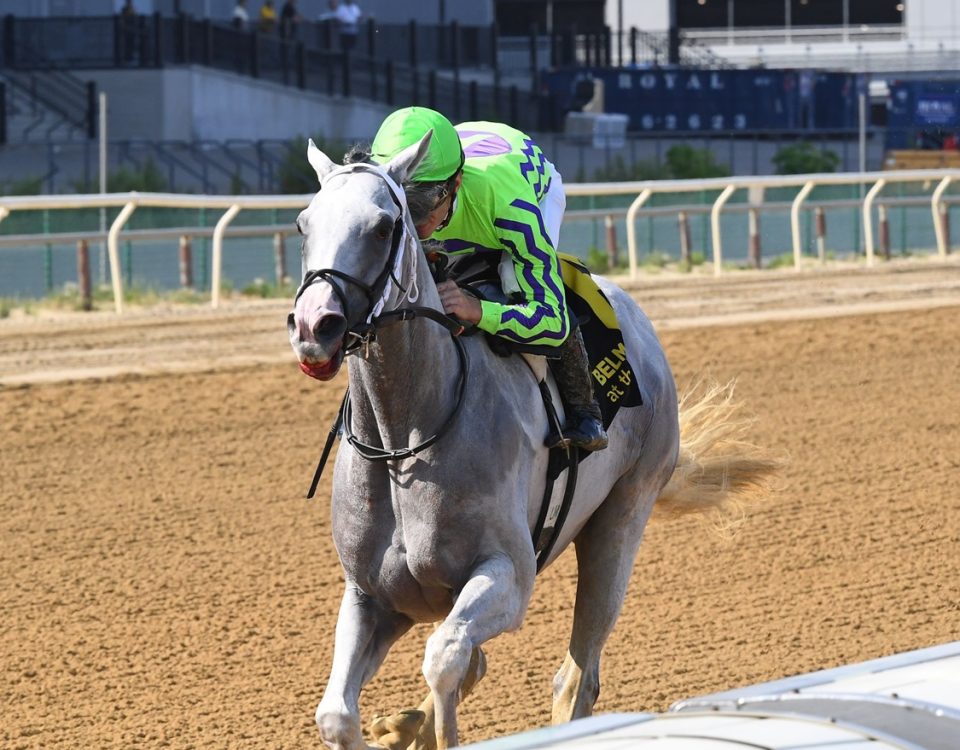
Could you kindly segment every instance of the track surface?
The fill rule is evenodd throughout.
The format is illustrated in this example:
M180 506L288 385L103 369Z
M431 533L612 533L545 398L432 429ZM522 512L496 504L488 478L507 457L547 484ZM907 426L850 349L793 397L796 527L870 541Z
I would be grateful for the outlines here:
M318 747L312 716L327 674L342 579L330 538L328 503L301 499L344 383L318 384L297 372L286 344L283 303L221 310L152 310L127 315L66 315L0 322L0 746L5 748L96 747ZM781 492L752 514L732 541L712 536L695 520L651 525L641 548L625 609L605 653L598 711L656 711L686 697L960 638L960 324L960 267L954 262L811 274L649 281L631 287L659 328L681 386L701 376L738 380L738 394L756 416L755 442L789 458ZM564 654L576 581L574 556L569 553L543 574L523 628L488 645L489 676L461 708L463 741L474 741L549 723L551 680ZM396 646L362 698L363 719L415 705L425 689L418 669L428 628L418 628Z

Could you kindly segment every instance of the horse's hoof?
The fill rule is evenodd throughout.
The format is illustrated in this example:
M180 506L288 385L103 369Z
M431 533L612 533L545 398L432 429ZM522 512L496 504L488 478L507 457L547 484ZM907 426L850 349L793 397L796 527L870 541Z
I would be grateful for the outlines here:
M377 717L370 726L370 732L377 745L388 750L404 750L415 741L417 732L425 720L425 712L414 709L407 709L389 717Z

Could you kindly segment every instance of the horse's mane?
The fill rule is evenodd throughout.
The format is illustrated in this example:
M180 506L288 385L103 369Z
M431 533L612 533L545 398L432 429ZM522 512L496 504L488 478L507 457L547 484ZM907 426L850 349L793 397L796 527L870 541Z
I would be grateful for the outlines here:
M423 221L452 188L452 182L456 175L449 180L440 182L415 182L411 180L404 181L401 185L406 197L408 209L415 225ZM353 144L344 155L343 160L344 165L359 163L374 163L371 157L371 144L357 142Z

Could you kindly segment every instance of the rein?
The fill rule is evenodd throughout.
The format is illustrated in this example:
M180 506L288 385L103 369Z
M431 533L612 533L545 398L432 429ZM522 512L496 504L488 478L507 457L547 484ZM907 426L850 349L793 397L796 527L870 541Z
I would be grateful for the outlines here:
M420 306L397 308L374 316L373 312L390 279L406 294L406 290L393 273L404 231L405 207L395 192L393 183L380 171L367 165L356 164L349 167L364 167L384 178L400 213L394 225L390 251L385 267L371 285L335 268L308 270L295 298L295 303L309 286L319 280L325 281L332 287L344 310L344 315L349 321L349 310L345 293L333 279L338 278L359 288L366 296L369 303L365 322L356 324L344 336L352 336L354 340L343 348L345 356L357 353L361 346L367 351L379 328L423 317L444 326L449 332L457 350L459 367L456 400L453 410L435 433L417 445L391 450L361 442L352 429L352 405L348 386L335 422L329 433L306 498L313 498L334 441L341 432L362 458L369 461L383 461L400 460L414 456L436 443L447 431L462 408L466 388L468 361L465 346L459 337L464 331L464 326L452 317L432 308Z

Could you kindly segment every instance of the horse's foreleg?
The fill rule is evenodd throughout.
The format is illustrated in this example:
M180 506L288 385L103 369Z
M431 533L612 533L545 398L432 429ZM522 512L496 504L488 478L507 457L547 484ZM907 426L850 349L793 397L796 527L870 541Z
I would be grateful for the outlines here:
M552 721L556 724L591 715L600 690L599 671L601 651L619 616L642 533L655 499L649 490L624 478L614 489L580 533L575 541L578 564L578 581L572 634L568 652L560 669L554 679Z
M324 742L332 750L355 750L366 747L362 737L358 705L360 690L378 669L391 645L412 626L412 622L404 616L387 611L348 582L342 600L336 627L333 665L326 689L316 711L316 722Z
M456 707L462 696L474 653L482 643L505 631L519 626L531 594L535 572L533 562L521 572L508 557L500 556L485 560L472 574L470 579L461 591L451 612L427 641L423 669L433 699L437 747L443 749L458 745Z
M436 718L433 695L431 692L418 708L424 715L425 719L417 734L414 746L415 750L437 750ZM459 701L462 702L470 693L486 672L486 658L480 647L474 647L466 674L460 687Z

